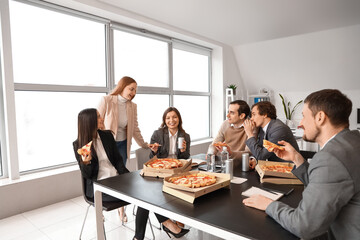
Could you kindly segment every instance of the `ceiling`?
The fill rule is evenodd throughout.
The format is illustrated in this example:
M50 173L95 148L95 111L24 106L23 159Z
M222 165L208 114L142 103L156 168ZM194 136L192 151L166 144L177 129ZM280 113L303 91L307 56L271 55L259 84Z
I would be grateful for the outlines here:
M360 24L360 0L153 0L149 1L139 0L97 0L100 2L105 3L156 21L168 24L173 26L208 38L232 46L236 46L244 44L280 38L308 33Z

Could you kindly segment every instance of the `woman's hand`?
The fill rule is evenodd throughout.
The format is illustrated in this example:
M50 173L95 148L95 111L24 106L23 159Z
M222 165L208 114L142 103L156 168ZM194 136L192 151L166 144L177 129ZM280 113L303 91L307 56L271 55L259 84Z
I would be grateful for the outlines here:
M87 165L91 163L92 156L90 155L92 154L87 154L89 155L81 155L82 161L85 165Z
M186 150L186 141L184 140L182 145L182 149L180 149L180 152L185 152Z
M153 151L151 152L157 153L159 146L162 146L158 143L153 143L155 144L148 144L148 147Z

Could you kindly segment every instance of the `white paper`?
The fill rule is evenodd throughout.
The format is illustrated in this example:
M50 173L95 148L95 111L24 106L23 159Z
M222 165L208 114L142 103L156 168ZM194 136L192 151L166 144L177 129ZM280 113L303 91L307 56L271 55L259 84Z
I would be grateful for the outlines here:
M196 159L192 158L192 162L194 165L194 163L198 165L205 164L206 164L206 160L198 159Z
M233 178L231 181L231 183L237 184L241 184L247 181L247 179L246 178L234 177Z
M247 190L243 192L242 191L242 195L249 197L257 194L262 195L273 200L277 200L284 195L283 193L279 193L275 191L271 191L275 193L272 193L267 191L256 187L252 187Z

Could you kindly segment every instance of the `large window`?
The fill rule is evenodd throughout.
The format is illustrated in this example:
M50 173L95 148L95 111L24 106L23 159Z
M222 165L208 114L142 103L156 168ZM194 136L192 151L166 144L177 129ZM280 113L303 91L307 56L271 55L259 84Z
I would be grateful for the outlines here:
M105 24L93 20L74 16L58 11L53 11L20 2L10 1L10 7L14 81L15 83L15 102L19 168L20 172L49 167L74 162L75 158L72 149L72 142L77 138L77 115L80 110L91 107L96 107L101 96L107 93L105 38ZM103 87L103 93L91 87ZM55 145L57 150L53 150Z
M206 48L161 35L118 24L95 16L39 1L10 0L10 20L13 79L6 81L13 81L14 87L16 125L19 172L27 172L76 162L71 144L77 138L77 114L84 108L97 107L101 97L109 93L123 76L132 76L138 83L138 92L133 101L138 104L138 123L145 141L149 141L153 131L161 127L163 111L171 105L178 108L183 118L184 128L191 136L192 141L210 136L210 103L211 93L210 78L211 66L210 62L211 50ZM132 150L139 148L134 140ZM4 172L0 164L0 175ZM58 151L52 151L55 145Z
M0 143L0 177L4 176L3 175L2 164L2 158L1 145L1 141Z
M153 131L159 128L161 124L163 112L170 106L178 108L183 119L184 130L190 134L192 141L210 136L210 79L209 75L210 67L210 51L190 44L178 41L174 42L169 38L157 35L144 35L139 32L125 32L122 26L113 25L114 35L114 62L115 80L114 85L123 75L128 75L132 77L138 82L139 88L138 94L133 100L138 106L138 120L139 126L145 141L149 142ZM139 147L133 140L132 150L137 149Z

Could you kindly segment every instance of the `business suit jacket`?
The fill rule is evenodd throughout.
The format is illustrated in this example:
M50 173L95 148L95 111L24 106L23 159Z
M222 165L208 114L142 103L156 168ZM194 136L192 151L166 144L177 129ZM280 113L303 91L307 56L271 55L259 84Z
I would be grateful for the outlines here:
M118 99L118 95L108 95L103 97L98 107L98 112L99 110L100 115L104 120L104 124L106 129L110 130L114 133L115 139L117 134L118 126L118 118L119 114ZM132 142L132 138L134 138L138 145L144 148L148 148L147 144L142 137L141 132L138 126L137 113L137 105L131 101L126 101L126 113L128 121L127 128L127 154L128 160L130 157L130 150Z
M82 147L81 145L80 147L77 140L73 142L73 145L75 156L79 165L82 176L86 179L86 196L92 198L94 194L93 191L93 181L96 181L98 176L99 166L98 158L95 151L93 151L93 146L91 147L92 151L91 152L92 158L91 163L87 165L83 164L81 157L77 152L78 149ZM125 167L122 159L119 153L117 148L116 143L112 134L110 131L104 131L98 130L98 132L107 156L112 165L113 165L119 174L121 174L129 172L127 168Z
M169 138L169 133L168 128L164 128L154 131L154 132L151 138L151 144L155 143L159 143L161 146L160 145L157 152L155 155L151 150L150 157L151 158L155 156L156 154L158 158L164 158L168 157L170 146L169 148L170 143ZM191 142L189 134L182 132L178 131L178 133L176 141L176 146L178 146L178 138L183 136L186 142L186 152L181 152L177 147L176 154L177 158L180 159L188 159L190 156L190 142Z
M247 139L246 144L255 158L258 160L263 160L267 159L271 161L278 161L283 162L284 160L276 156L273 152L269 152L263 145L263 139L265 139L276 144L281 140L288 142L299 152L299 148L297 143L290 128L286 125L279 119L272 119L269 123L268 127L266 131L265 136L261 127L259 130L258 137L256 138L254 137Z
M283 203L276 201L272 203L267 207L266 212L286 229L298 236L306 239L318 236L328 231L328 237L331 239L360 239L360 132L344 129L325 145L325 147L313 157L311 163L305 162L292 172L305 184L305 189L303 193L303 198L298 207L294 209Z

